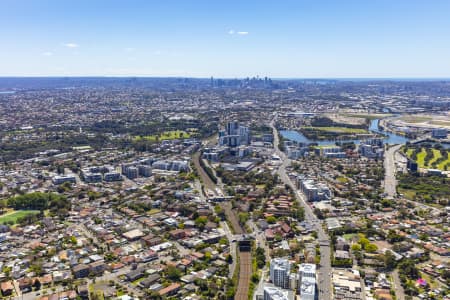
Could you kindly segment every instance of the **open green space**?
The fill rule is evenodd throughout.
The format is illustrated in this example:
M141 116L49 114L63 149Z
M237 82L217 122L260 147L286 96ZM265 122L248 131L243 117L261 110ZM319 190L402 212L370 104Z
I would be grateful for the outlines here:
M429 122L434 125L445 126L450 126L450 121L436 120L432 120L434 121Z
M192 136L188 132L180 130L176 130L174 131L166 131L160 134L151 135L145 136L136 136L134 137L134 141L146 140L149 141L157 141L179 139L184 139L189 138Z
M421 123L429 121L431 121L433 118L429 116L412 115L408 115L406 116L402 116L400 119L406 122L411 123Z
M40 213L39 212L38 210L17 210L19 211L15 211L9 212L1 216L0 217L0 224L8 223L12 221L12 222L17 223L17 220L27 215Z
M421 148L417 154L415 160L420 168L429 169L434 169L445 170L450 167L450 159L449 150L444 150L447 156L443 158L442 152L437 149L431 149L433 155L427 162L426 159L427 152L426 148ZM407 148L404 152L408 158L413 159L415 149L411 148Z
M153 208L147 212L149 213L147 214L151 215L159 213L161 210L159 209Z
M310 130L314 130L321 131L338 133L357 134L363 134L368 133L368 131L364 129L358 128L338 127L303 127L303 129Z
M434 205L442 207L448 205L448 196L450 193L450 178L435 176L423 176L407 174L398 174L398 192L404 195L407 199L426 203L434 206Z
M354 233L348 233L350 234L345 234L343 235L344 239L348 240L346 241L350 241L356 236L358 235Z
M424 168L425 166L425 159L426 153L425 149L422 149L417 155L417 160L416 160L418 164L421 168Z
M429 162L430 167L435 161L437 161L440 157L441 159L442 155L440 151L436 149L432 149L433 155L433 157Z
M348 182L348 178L347 178L343 176L340 176L335 179L340 183L346 183Z
M345 113L344 116L356 118L363 118L371 120L385 118L393 115L391 114L367 114L349 113Z
M409 150L408 148L406 152L405 152L408 157L412 157L411 156L414 151L413 149L409 148Z

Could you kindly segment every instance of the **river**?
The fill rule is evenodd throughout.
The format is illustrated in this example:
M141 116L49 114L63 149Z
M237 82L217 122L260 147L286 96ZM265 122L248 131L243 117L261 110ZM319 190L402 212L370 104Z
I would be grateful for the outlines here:
M280 133L283 138L294 141L300 143L307 144L316 143L323 146L330 145L335 145L336 142L344 143L347 142L352 142L358 145L361 141L360 139L344 140L312 140L303 135L301 132L293 130L281 130ZM389 132L383 131L379 129L379 119L375 119L371 121L369 127L369 131L375 133L380 134L385 136L384 142L388 144L404 144L411 139Z

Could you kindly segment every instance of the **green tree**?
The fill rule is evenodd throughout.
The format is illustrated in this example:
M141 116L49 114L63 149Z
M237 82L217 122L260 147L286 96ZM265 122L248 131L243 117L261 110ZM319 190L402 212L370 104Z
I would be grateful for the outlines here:
M167 277L172 280L175 281L179 280L181 276L181 271L177 268L175 266L169 265L167 268L166 273L167 271Z
M275 216L268 216L266 219L266 220L269 224L273 224L276 223L276 219L277 220Z
M378 249L378 248L375 244L369 243L370 244L366 244L364 247L364 250L370 253L373 253L377 251Z
M200 216L196 218L195 221L196 226L201 230L203 230L206 225L208 221L207 217L205 216Z
M384 264L387 269L391 270L395 268L397 264L397 262L395 256L392 252L393 251L388 250L384 253L383 260Z

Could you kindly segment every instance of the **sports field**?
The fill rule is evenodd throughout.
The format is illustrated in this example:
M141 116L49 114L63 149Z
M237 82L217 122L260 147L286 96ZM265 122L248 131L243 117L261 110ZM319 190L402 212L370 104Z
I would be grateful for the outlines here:
M189 138L190 134L187 132L181 130L177 130L175 131L166 131L158 135L138 136L134 137L135 142L136 141L143 140L151 141L155 141L159 140L160 141L165 140L182 139Z
M36 210L21 210L17 211L7 212L7 213L0 216L0 224L8 223L11 221L15 223L16 223L18 219L30 214L36 214L40 212Z

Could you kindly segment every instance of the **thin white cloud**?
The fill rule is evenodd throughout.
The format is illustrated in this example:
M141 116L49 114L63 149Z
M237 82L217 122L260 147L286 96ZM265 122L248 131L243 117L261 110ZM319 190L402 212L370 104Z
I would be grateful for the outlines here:
M240 35L247 35L250 33L247 31L238 31L237 34Z
M47 51L48 52L43 52L42 55L45 56L52 56L53 54L53 52Z
M231 29L231 30L228 31L228 34L232 35L236 32L235 31Z
M131 52L135 51L135 48L132 47L128 47L124 49L126 50L124 51Z
M64 43L63 45L68 48L78 48L79 46L78 44L74 43Z

